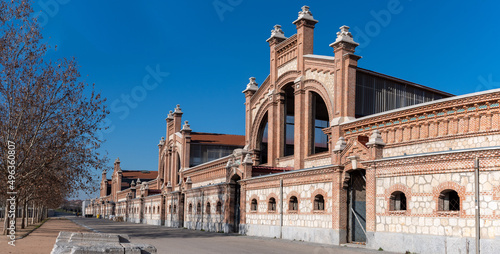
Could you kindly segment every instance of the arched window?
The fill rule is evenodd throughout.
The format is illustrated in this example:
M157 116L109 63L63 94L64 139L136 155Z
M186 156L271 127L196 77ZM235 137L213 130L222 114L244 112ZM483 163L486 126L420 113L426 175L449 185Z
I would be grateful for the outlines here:
M175 203L173 207L173 212L171 213L176 214L176 210L177 210Z
M219 200L217 203L216 209L216 213L218 214L221 214L222 212L222 204Z
M262 119L259 129L258 136L258 144L260 147L259 158L260 164L264 164L268 162L268 114L266 113Z
M460 209L460 199L457 192L453 190L445 190L440 193L438 203L438 209L441 211L459 211Z
M201 214L201 203L198 202L197 207L196 214Z
M269 200L268 205L268 210L271 211L276 211L276 202L275 198L271 197Z
M289 201L289 210L296 211L298 210L298 200L296 196L292 196Z
M320 194L319 194L315 196L314 201L314 210L323 210L325 209L324 204L324 197Z
M206 213L209 214L211 213L211 206L209 201L206 206Z
M407 205L407 201L406 197L404 193L400 191L395 191L397 192L393 192L390 197L390 210L393 211L397 211L406 210Z
M256 199L252 199L251 204L251 211L257 211L258 205L258 203Z
M169 212L172 213L172 205L169 205Z
M193 207L191 203L190 203L188 207L188 213L191 214L193 209Z
M328 151L328 136L324 133L322 129L329 127L329 122L328 111L326 105L321 96L314 92L311 92L311 130L311 134L310 153L314 154Z
M294 89L292 84L285 89L285 94L284 117L285 115L284 124L284 141L283 139L284 145L284 156L294 155L294 112L295 108L294 99Z

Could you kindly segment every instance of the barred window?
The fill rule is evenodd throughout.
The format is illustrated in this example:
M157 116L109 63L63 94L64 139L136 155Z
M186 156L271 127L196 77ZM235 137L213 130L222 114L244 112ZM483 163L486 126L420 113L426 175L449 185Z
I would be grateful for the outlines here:
M251 204L251 211L257 211L258 205L258 203L256 199L252 199Z
M198 203L197 206L196 214L201 214L201 203Z
M406 197L404 193L400 191L396 191L391 194L390 201L390 210L393 211L399 211L406 210L407 208L407 201Z
M211 213L211 206L209 202L208 202L206 206L206 213L209 214Z
M445 190L440 193L438 203L438 210L443 211L459 211L460 209L460 200L459 196L457 192L453 190Z
M296 211L298 210L298 200L296 196L292 196L290 199L289 204L289 210Z
M315 196L314 201L314 210L324 210L324 197L321 195L319 194Z
M276 202L275 198L270 198L269 201L268 206L268 210L271 211L276 211Z
M217 214L221 214L222 212L222 204L219 200L217 203L216 210Z

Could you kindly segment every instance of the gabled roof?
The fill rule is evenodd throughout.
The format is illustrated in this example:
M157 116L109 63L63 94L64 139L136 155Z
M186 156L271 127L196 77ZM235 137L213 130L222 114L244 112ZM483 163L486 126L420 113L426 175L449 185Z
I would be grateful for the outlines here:
M245 144L245 136L243 135L220 134L215 133L191 132L191 143L206 144L222 145L235 146L239 146L243 147Z

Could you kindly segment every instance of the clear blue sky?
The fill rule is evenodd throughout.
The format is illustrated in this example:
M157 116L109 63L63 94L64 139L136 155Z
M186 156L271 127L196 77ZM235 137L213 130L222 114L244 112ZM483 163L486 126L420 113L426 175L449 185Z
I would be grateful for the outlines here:
M315 30L315 54L333 56L332 48L327 45L334 41L339 27L347 24L360 45L358 52L362 57L358 66L456 94L463 94L500 87L500 42L500 3L496 1L421 1L417 0L383 1L254 1L247 0L185 1L126 1L68 0L61 4L54 0L44 0L33 3L34 10L42 12L43 33L49 44L58 46L56 51L49 52L49 57L76 56L82 76L88 83L95 83L97 90L107 97L111 112L108 123L112 129L103 135L107 141L103 148L109 153L110 169L115 158L120 157L123 170L157 170L158 150L157 145L161 136L165 136L165 116L179 103L184 113L183 120L189 120L193 131L238 134L244 134L244 96L241 92L252 75L260 85L269 73L269 47L266 41L274 24L281 24L287 37L297 32L293 23L302 5L309 5L314 16L319 21ZM161 72L155 79L147 70L148 66ZM150 74L149 88L144 88L143 79ZM130 96L130 105L122 100Z

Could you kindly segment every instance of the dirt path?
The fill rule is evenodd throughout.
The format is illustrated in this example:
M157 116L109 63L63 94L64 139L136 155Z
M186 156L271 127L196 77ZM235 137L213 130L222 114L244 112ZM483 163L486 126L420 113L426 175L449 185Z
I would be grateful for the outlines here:
M0 239L0 253L19 254L49 254L53 247L56 239L60 231L81 232L87 232L90 231L64 218L52 218L25 238L15 241L16 246L9 245L7 237L2 235Z

